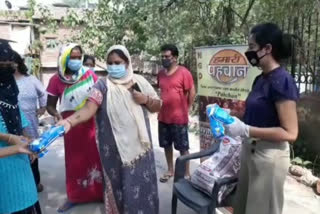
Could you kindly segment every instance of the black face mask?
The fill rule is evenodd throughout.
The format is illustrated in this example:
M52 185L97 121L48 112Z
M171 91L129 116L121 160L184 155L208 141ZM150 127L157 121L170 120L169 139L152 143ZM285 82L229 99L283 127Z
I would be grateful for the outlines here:
M0 82L5 82L12 79L13 77L14 72L15 74L15 68L12 66L2 66L4 67L0 67Z
M267 54L262 55L264 56L258 57L257 53L259 50L257 51L249 51L245 52L246 57L251 65L254 66L258 66L260 61L263 57L267 55Z
M162 62L162 66L167 69L170 68L170 67L172 64L171 60L169 59L163 59Z

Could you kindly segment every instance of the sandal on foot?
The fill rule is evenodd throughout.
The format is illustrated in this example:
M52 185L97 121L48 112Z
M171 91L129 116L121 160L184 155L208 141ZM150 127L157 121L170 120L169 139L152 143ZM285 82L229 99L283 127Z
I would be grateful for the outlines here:
M69 210L75 206L76 204L69 201L66 201L62 206L58 208L57 212L59 213L63 213Z
M165 183L172 177L174 176L171 174L165 174L160 178L160 182Z

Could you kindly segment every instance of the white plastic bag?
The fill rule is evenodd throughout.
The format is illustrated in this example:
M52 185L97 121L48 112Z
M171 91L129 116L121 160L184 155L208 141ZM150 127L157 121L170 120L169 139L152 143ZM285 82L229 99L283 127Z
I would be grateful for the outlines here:
M219 179L236 176L240 168L240 163L241 141L237 140L227 136L224 136L221 140L219 151L215 153L209 158L200 164L191 176L191 182L194 186L194 187L211 196L214 185L216 180ZM218 200L220 202L234 189L235 185L228 185L221 188L219 193Z

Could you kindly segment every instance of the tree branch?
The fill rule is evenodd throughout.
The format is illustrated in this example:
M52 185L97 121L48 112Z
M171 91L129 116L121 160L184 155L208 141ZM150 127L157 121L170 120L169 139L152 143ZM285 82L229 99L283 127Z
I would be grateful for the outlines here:
M175 3L178 1L176 0L173 0L169 1L165 7L161 7L160 9L160 13L164 12L166 10L170 7Z
M243 17L232 8L231 7L232 12L237 16L240 18L241 22L242 23L244 19L243 18Z
M250 0L248 7L244 16L242 20L242 22L240 26L241 27L245 24L250 12L250 11L252 8L256 0Z

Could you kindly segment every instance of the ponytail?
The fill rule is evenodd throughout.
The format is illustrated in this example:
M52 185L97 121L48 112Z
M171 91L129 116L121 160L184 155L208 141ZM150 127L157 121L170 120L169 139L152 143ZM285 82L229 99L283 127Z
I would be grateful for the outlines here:
M262 48L267 44L271 44L272 46L272 55L274 59L278 61L283 60L288 58L292 55L293 39L293 35L289 34L284 34L281 30L276 24L272 23L266 23L264 24L259 24L252 28L251 33L255 39L256 43Z
M282 44L280 49L279 50L280 54L279 52L279 59L286 59L292 56L293 43L294 39L293 41L293 35L289 34L283 34L282 37Z

